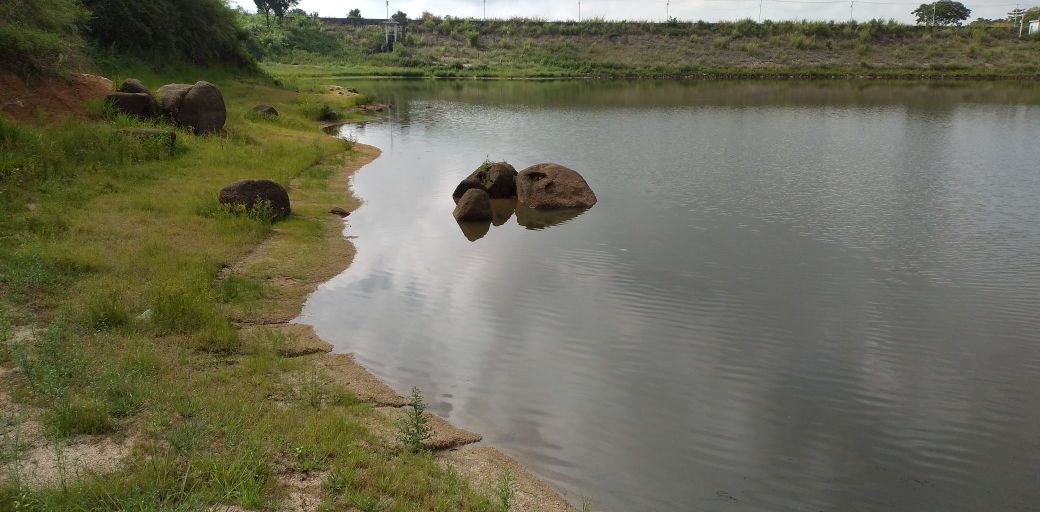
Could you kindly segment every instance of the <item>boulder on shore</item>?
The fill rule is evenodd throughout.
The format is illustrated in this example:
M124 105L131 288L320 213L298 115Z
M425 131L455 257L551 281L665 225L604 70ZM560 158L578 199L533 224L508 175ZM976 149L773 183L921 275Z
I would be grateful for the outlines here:
M139 93L111 92L106 95L105 101L117 111L127 115L142 118L147 118L155 116L158 112L158 107L154 98L149 93Z
M217 87L209 82L199 81L192 85L184 84L169 84L159 88L157 92L162 113L181 126L187 127L196 133L209 133L221 130L225 123L227 114L222 95Z
M510 198L516 196L516 180L517 172L513 166L505 162L485 163L467 177L458 185L453 194L453 199L459 200L465 192L471 189L479 189L485 191L493 199Z
M530 208L539 209L587 208L596 204L597 198L582 176L572 169L554 163L544 163L532 166L522 171L517 175L516 182L518 202Z
M273 181L264 179L254 180L247 179L234 182L221 190L219 196L219 203L236 208L243 208L248 212L255 212L258 207L265 206L270 208L272 213L276 218L286 216L291 212L290 201L286 190L280 185Z
M138 93L151 94L151 91L140 81L133 78L129 78L124 81L117 90L118 92L131 93Z
M490 198L485 190L477 189L470 189L465 192L459 200L453 212L454 219L461 222L490 221L493 217L491 206Z
M278 117L279 114L275 107L266 104L262 104L256 106L252 108L250 112L256 114L273 117Z

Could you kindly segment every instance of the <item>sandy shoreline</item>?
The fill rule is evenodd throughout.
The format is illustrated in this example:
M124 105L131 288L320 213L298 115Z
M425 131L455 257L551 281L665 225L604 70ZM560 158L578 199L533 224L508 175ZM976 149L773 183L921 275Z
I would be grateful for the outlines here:
M252 311L231 311L232 319L239 325L244 337L256 336L262 331L275 331L284 342L280 351L284 357L307 358L306 363L322 374L327 382L343 386L361 400L372 404L382 420L369 425L370 430L388 443L395 443L394 421L401 415L408 401L358 363L351 354L334 354L332 345L315 334L312 326L296 322L306 300L316 288L350 267L357 249L342 233L346 220L329 213L318 219L323 226L318 258L307 258L312 263L301 268L293 258L286 258L297 244L278 228L254 250L228 270L224 277L238 273L250 273L262 269L268 285L276 289L271 299ZM508 456L490 446L470 446L482 440L480 435L456 427L438 416L428 413L433 432L426 444L441 465L452 467L479 491L491 495L505 473L511 474L514 493L511 510L552 512L576 510L559 493ZM380 149L356 143L353 152L329 179L329 189L340 198L338 204L319 204L329 199L300 186L299 179L292 181L289 191L295 210L326 211L335 205L354 212L362 204L349 187L353 174L379 157ZM295 503L318 503L319 499L293 499ZM294 510L312 510L309 506Z

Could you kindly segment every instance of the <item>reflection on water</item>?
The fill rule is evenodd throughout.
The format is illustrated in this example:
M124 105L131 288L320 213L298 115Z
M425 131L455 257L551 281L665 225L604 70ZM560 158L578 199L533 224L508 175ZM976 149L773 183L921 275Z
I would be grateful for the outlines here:
M365 201L346 229L359 249L352 267L317 291L301 316L342 351L349 351L401 392L420 384L436 411L503 448L574 497L592 496L595 510L859 511L1027 511L1040 501L1040 251L1040 181L1033 150L1040 127L1040 88L1035 84L722 83L396 82L362 85L398 106L388 121L342 131L384 149L383 155L354 178L354 189ZM473 244L452 218L451 192L476 161L507 160L520 167L549 160L581 171L600 199L594 211L569 220L501 210Z
M541 210L531 208L517 204L516 210L517 223L529 230L539 230L566 223L572 220L586 212L589 208L579 209L573 209Z

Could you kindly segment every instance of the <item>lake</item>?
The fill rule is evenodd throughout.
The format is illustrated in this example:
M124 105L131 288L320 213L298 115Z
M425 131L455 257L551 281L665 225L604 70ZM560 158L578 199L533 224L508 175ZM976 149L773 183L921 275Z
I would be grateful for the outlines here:
M354 176L352 189L366 202L344 229L358 249L354 264L311 296L300 319L403 393L418 384L435 411L515 457L578 503L587 495L596 511L1020 511L1040 509L1040 87L1031 83L593 82L344 80L394 106L384 121L342 127L341 134L381 148L384 155ZM452 189L486 159L508 161L518 168L552 161L582 172L600 201L582 215L541 218L515 214L501 225L463 231L452 217Z

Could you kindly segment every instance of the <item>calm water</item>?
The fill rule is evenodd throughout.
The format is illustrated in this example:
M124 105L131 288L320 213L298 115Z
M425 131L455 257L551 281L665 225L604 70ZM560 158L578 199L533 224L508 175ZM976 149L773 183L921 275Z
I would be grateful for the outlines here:
M343 128L343 134L382 148L384 155L354 178L354 189L366 202L345 229L359 249L354 264L311 297L302 317L342 351L349 351L401 392L419 384L437 412L484 435L578 501L586 494L601 511L920 511L1037 510L1040 506L1040 97L1040 88L1015 84L917 85L765 83L372 82L357 84L397 106L388 121ZM472 243L451 217L454 185L487 158L510 161L519 169L538 162L559 162L582 172L601 201L579 217L539 230L521 227L515 216Z

